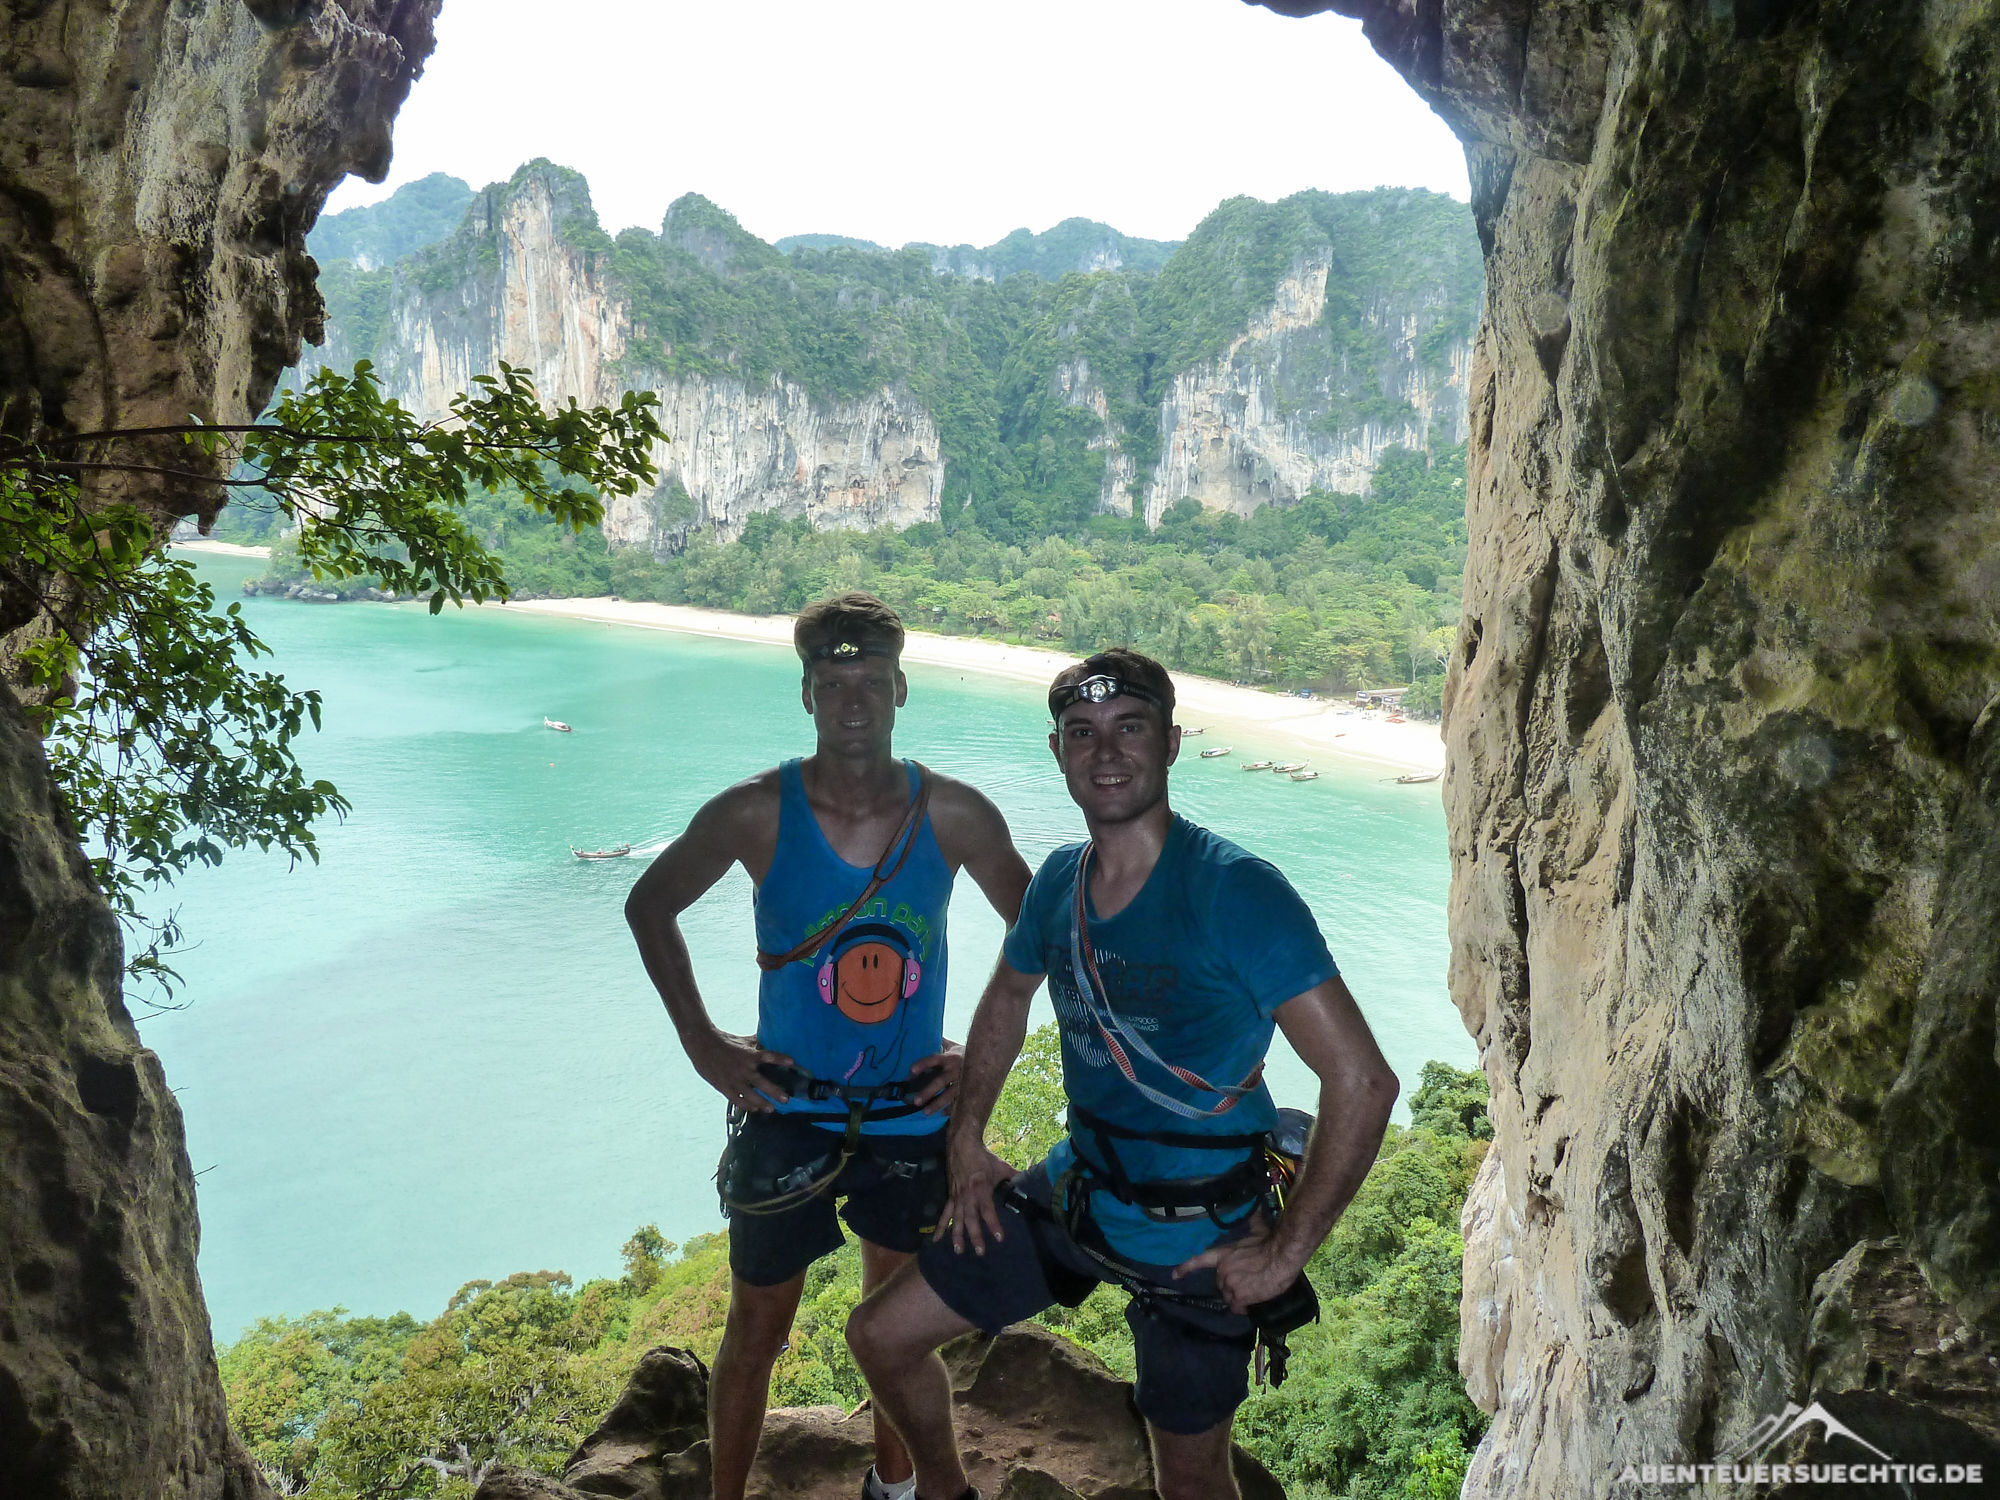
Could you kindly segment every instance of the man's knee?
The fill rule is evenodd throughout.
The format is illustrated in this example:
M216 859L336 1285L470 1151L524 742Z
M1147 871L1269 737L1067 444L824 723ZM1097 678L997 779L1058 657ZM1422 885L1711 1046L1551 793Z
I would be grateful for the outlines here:
M866 1298L851 1311L846 1324L846 1341L857 1363L865 1370L879 1367L886 1356L889 1344L880 1297Z
M773 1363L789 1338L803 1282L803 1277L772 1287L757 1287L741 1282L734 1284L725 1323L724 1341L732 1353L764 1363Z
M866 1298L850 1313L845 1330L850 1351L864 1371L889 1371L923 1358L943 1340L931 1338L931 1330L924 1326L922 1303L927 1300L915 1291L924 1284L904 1278L885 1285Z

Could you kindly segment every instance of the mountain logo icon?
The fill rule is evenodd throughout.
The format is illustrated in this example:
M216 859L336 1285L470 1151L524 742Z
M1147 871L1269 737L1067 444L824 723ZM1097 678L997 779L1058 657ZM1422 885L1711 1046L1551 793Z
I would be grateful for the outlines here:
M1802 1409L1789 1401L1780 1413L1761 1419L1751 1430L1729 1462L1742 1463L1760 1458L1801 1428L1818 1423L1828 1440L1838 1437L1844 1438L1891 1463L1895 1462L1891 1455L1865 1440L1816 1401Z

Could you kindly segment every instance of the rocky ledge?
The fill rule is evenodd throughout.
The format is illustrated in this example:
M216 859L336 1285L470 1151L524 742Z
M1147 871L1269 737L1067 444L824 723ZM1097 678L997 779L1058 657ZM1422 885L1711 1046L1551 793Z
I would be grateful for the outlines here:
M971 1335L944 1350L956 1395L958 1428L971 1481L991 1500L1149 1500L1155 1493L1149 1449L1128 1382L1117 1379L1094 1355L1031 1324L990 1337ZM485 1477L474 1500L706 1500L710 1490L705 1422L707 1370L690 1352L662 1346L645 1354L623 1396L568 1462L561 1480L504 1468ZM852 1500L872 1459L872 1416L865 1405L851 1413L836 1407L781 1409L770 1414L749 1488L750 1500ZM1244 1500L1283 1500L1283 1490L1269 1470L1239 1447L1232 1458Z

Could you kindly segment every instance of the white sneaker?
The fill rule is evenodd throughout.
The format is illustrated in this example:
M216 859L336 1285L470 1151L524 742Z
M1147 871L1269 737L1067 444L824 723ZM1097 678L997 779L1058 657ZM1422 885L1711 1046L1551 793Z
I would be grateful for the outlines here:
M881 1481L872 1463L864 1481L863 1500L911 1500L915 1491L915 1479L913 1474L908 1480L892 1484Z

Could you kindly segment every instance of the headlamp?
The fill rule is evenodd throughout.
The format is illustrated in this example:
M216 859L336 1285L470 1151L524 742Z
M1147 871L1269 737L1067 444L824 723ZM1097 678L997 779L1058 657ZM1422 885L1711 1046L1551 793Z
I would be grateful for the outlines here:
M1048 700L1051 717L1059 720L1063 711L1077 702L1101 703L1120 696L1132 696L1159 708L1164 708L1161 698L1151 690L1111 673L1099 673L1084 678L1074 683L1050 689Z
M859 642L849 639L842 639L815 647L810 654L812 660L844 662L857 660L867 657L892 657L897 653L884 642Z

